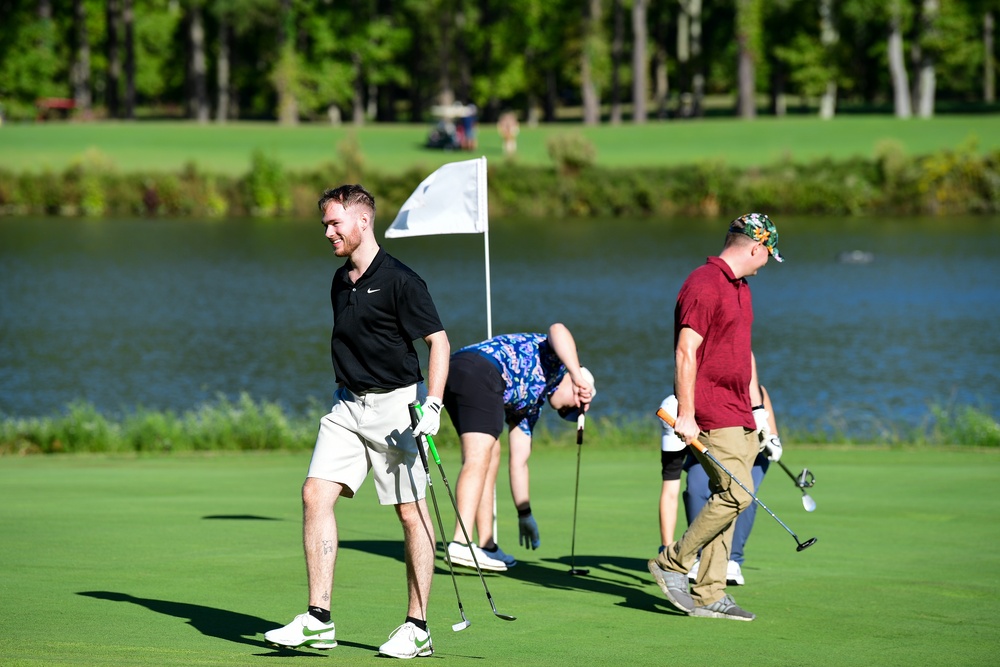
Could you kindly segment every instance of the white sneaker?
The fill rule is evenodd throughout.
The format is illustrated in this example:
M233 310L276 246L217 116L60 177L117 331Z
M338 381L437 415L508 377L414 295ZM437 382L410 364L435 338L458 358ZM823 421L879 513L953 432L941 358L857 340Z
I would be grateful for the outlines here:
M427 657L433 655L433 646L429 632L420 629L411 622L406 622L391 633L388 641L379 648L379 654L404 659L408 659L416 657Z
M515 557L506 553L497 545L495 545L494 549L483 549L483 551L488 557L502 562L509 568L513 567L518 563Z
M698 573L700 563L700 559L696 560L694 564L689 571L687 576L688 576L689 581L694 582L696 581Z
M337 646L335 639L335 626L332 621L328 624L324 624L308 613L304 613L295 617L292 622L283 627L266 632L264 636L267 642L277 646L289 648L297 648L302 647L318 649L331 649Z
M507 571L507 565L502 561L491 557L484 552L479 546L474 544L470 546L460 544L457 542L451 542L448 546L448 555L453 564L474 568L477 561L480 568L485 571L502 572ZM475 556L475 562L473 559L473 551Z
M727 583L734 585L744 585L745 581L741 571L741 567L739 563L733 560L729 560L727 567Z

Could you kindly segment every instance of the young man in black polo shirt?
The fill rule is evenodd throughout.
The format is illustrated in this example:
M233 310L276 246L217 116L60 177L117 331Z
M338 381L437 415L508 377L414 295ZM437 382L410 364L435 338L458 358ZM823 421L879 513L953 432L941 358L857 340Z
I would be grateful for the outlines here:
M310 467L302 490L304 523L303 536L309 588L309 609L284 627L267 632L264 639L282 647L335 648L335 627L330 617L331 597L338 540L334 506L340 497L352 498L371 471L381 505L393 505L404 530L409 601L406 619L380 648L380 654L401 658L432 655L433 649L425 617L434 568L435 538L425 502L426 477L418 453L415 435L436 433L440 423L441 400L448 371L450 344L423 279L381 249L374 235L375 200L361 185L347 185L324 192L319 201L325 233L337 256L348 258L335 274L331 290L334 319L331 349L338 387L330 413L322 418ZM429 347L428 376L425 390L413 341L421 337ZM408 404L423 398L423 419L411 430Z

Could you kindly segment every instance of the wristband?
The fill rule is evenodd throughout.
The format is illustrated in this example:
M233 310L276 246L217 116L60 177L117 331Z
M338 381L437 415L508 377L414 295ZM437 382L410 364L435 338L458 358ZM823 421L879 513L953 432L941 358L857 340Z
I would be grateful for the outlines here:
M754 411L758 410L759 409L763 409L766 407L762 404L756 406L752 406L751 410Z
M523 509L518 509L517 511L519 519L524 517L529 516L532 514L530 504Z

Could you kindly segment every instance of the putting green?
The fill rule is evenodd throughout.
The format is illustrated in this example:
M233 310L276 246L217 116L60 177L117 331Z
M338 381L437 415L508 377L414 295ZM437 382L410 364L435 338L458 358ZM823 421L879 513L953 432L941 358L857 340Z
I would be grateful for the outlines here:
M792 537L761 511L747 549L746 586L729 589L739 603L759 616L753 623L691 618L672 611L647 572L645 562L657 549L658 443L620 448L594 440L583 449L576 543L576 566L590 568L589 577L568 576L576 457L576 446L539 447L532 456L532 504L541 529L542 548L529 553L516 544L516 521L504 478L499 484L500 544L522 560L509 574L487 576L498 611L518 617L510 623L494 619L478 577L463 572L458 583L470 628L454 634L449 626L461 619L444 563L440 560L429 615L437 656L453 664L551 665L713 663L722 655L749 665L993 665L997 646L1000 581L1000 451L786 447L789 468L809 467L816 475L814 514L803 511L800 493L781 470L771 471L759 495L803 539L816 535L819 543L798 554ZM385 664L373 654L405 614L405 590L400 531L392 510L378 507L369 482L356 499L339 503L340 546L333 609L340 646L332 651L277 652L262 643L262 633L303 611L306 603L298 494L309 452L138 457L64 456L0 457L0 619L0 653L3 665L243 665L270 662L261 658L323 656L339 664ZM459 475L457 451L441 451L452 486ZM439 503L449 527L453 516L444 485L435 476Z

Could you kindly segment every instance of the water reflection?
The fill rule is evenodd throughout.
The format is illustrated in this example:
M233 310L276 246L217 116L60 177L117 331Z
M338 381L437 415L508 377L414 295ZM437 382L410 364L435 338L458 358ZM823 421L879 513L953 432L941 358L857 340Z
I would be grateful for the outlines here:
M108 412L137 406L183 410L222 394L247 391L256 398L278 400L295 411L307 408L310 396L326 401L334 384L328 355L330 278L337 265L315 222L232 221L228 222L7 220L0 224L0 412L19 415L47 415L82 397ZM925 418L930 403L996 403L1000 392L1000 299L993 285L1000 274L1000 221L778 221L786 263L771 263L751 282L756 303L755 346L762 375L786 420L802 426L837 423L854 432ZM598 407L602 413L648 418L672 382L672 311L677 290L687 273L720 249L725 222L557 220L529 224L495 220L490 233L493 333L545 329L552 321L564 321L577 337L583 360L596 374L601 393ZM421 273L430 285L455 348L487 336L483 237L477 234L386 240L385 248ZM871 252L871 262L838 262L841 252Z

